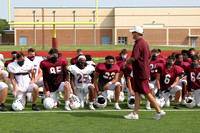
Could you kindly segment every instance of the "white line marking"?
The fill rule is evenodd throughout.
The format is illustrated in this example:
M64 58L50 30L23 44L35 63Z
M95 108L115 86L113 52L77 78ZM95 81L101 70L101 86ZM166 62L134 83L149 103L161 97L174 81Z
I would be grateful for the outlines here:
M89 110L79 111L74 110L72 111L14 111L10 112L12 111L4 112L0 112L0 114L11 114L16 113L17 115L17 113L21 114L20 113L24 114L28 113L26 114L33 113L77 113L92 112L125 112L130 111L130 112L134 110L97 110L93 111ZM189 110L165 110L163 111L172 112L200 112L200 110L191 110L187 109ZM139 112L151 112L156 110L139 110Z

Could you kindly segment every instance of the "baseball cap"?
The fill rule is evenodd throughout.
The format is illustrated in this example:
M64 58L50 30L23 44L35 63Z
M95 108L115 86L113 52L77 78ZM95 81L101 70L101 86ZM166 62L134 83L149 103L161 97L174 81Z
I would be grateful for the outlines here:
M132 32L136 32L141 34L145 33L143 32L143 28L141 26L137 26L132 29L128 31Z

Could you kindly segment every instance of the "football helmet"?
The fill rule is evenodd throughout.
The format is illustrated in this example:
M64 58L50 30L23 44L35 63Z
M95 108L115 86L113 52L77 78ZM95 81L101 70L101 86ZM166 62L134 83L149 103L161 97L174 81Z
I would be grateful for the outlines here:
M20 100L14 100L12 104L12 109L15 111L20 111L24 109L24 107Z
M155 99L159 107L161 108L165 105L165 101L163 96L161 94L159 97L155 97Z
M131 96L129 99L128 97L127 104L130 109L133 109L135 105L135 96Z
M97 96L95 100L95 104L98 108L102 108L106 107L107 103L107 102L106 98L102 95L98 95L100 96Z
M119 102L123 102L125 98L124 93L125 92L120 92L119 101ZM115 98L115 93L114 95L114 100Z
M44 108L50 110L51 108L52 110L55 104L54 103L54 99L50 97L46 97L48 98L45 98L43 102Z
M190 96L185 98L186 104L185 104L187 108L191 108L195 107L196 103L195 99L193 98L195 97Z
M81 104L79 99L78 96L74 95L75 94L70 94L70 108L72 109L76 109L80 108L80 106Z

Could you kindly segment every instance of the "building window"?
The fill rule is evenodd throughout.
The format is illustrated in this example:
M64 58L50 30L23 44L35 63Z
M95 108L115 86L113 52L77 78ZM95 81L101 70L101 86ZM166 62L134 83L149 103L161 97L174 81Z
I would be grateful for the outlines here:
M118 37L118 44L121 45L126 45L127 43L127 37Z

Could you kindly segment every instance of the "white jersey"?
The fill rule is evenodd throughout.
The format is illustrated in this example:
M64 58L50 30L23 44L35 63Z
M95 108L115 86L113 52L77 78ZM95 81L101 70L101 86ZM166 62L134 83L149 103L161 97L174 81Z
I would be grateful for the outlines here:
M14 76L16 85L20 91L25 92L27 89L31 80L31 79L29 75L29 71L33 69L33 63L27 58L25 58L24 65L21 67L19 66L17 62L13 62L9 64L7 68L8 72L12 73L16 76Z
M95 62L93 61L86 61L87 65L91 65L96 66Z
M0 70L3 70L4 66L4 64L1 60L0 62Z
M89 65L87 65L84 69L80 69L75 65L71 65L68 67L68 71L74 75L75 79L74 84L75 82L75 87L78 88L82 88L87 84L92 81L91 80L90 74L92 74L95 70L95 68L93 66Z
M41 56L35 56L35 59L31 62L33 62L34 68L33 69L35 73L35 77L37 77L39 71L40 63L40 62L44 60Z
M0 54L0 60L1 62L4 58L3 54Z

